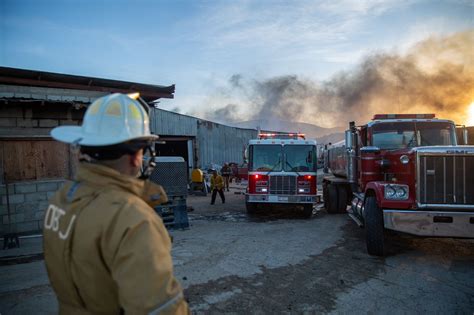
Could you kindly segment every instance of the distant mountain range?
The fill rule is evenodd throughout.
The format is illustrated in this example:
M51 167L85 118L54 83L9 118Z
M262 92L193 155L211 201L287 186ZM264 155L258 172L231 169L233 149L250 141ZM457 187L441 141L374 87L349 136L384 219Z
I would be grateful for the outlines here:
M242 128L259 129L263 131L288 132L297 132L306 134L306 138L314 138L321 144L330 143L328 142L334 143L344 139L344 127L326 128L307 123L297 122L274 119L261 119L228 124L237 127Z

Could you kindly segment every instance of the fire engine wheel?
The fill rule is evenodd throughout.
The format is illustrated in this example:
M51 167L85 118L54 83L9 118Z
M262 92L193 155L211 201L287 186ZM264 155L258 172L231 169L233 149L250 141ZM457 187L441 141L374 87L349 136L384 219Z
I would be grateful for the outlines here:
M379 256L384 256L384 232L383 213L377 204L375 196L367 196L365 203L365 224L366 240L367 250L370 255Z
M252 215L256 213L257 209L257 205L253 203L246 203L246 206L247 214Z

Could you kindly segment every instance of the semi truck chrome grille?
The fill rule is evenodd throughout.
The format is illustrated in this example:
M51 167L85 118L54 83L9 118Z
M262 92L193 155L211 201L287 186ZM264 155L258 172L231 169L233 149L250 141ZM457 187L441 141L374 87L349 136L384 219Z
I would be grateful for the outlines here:
M296 176L282 175L272 175L268 178L270 178L270 194L293 195L297 194L296 193L296 188L297 178Z
M419 205L427 207L434 206L439 206L474 207L474 155L435 154L425 153L420 153L418 157L417 186L417 197Z

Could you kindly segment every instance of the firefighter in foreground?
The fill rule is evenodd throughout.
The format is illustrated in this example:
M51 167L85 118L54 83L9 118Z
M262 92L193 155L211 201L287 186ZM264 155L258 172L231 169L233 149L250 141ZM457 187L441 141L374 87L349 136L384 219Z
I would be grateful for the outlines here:
M189 310L180 285L173 275L173 265L170 253L171 247L170 237L162 222L152 207L168 200L161 186L137 178L142 166L143 154L157 136L150 135L148 114L139 102L123 94L113 94L98 99L87 109L82 126L63 126L53 129L50 135L57 140L80 146L82 160L79 164L75 181L66 183L52 199L45 215L44 230L44 255L50 281L59 301L59 313L64 314L188 314Z
M224 181L221 175L218 174L217 170L213 170L213 174L210 179L212 195L211 198L211 205L214 205L216 197L216 195L218 192L223 203L225 203L224 188Z

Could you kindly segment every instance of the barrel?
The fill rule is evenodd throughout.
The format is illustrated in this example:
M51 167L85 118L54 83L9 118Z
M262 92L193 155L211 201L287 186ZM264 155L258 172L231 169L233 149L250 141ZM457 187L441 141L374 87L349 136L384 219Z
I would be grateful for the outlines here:
M191 174L191 178L192 182L197 183L202 183L204 180L203 172L199 169L193 169Z

